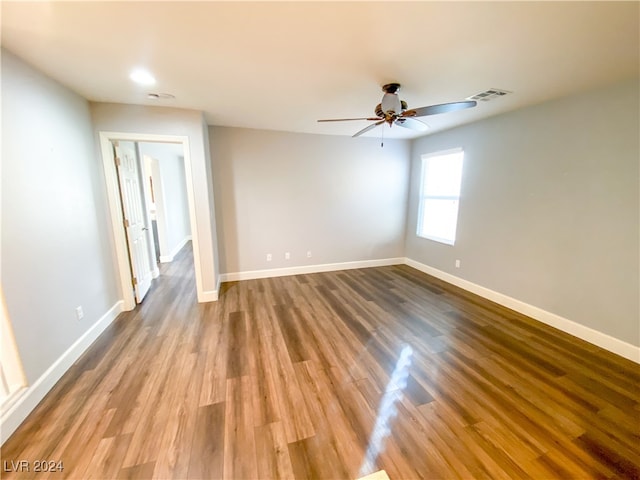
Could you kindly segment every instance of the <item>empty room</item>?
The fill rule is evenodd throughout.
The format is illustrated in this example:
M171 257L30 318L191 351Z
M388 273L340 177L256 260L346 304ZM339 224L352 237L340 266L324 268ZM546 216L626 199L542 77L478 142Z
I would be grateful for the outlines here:
M1 1L1 251L0 477L10 479L545 479L640 479L640 2L355 2Z

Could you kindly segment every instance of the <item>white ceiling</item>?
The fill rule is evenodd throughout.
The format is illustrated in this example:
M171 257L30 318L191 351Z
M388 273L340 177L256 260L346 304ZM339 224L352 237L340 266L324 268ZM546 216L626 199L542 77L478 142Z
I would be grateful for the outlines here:
M403 85L400 95L412 108L460 100L486 89L499 88L515 92L472 109L424 118L432 132L638 75L639 69L639 2L183 2L2 2L2 45L91 101L172 106L205 111L208 124L326 134L352 135L368 122L317 124L316 119L370 116L382 97L381 84L397 81ZM131 83L129 73L135 67L144 66L157 77L157 86L145 88ZM395 127L384 136L405 138L415 136L416 131ZM150 100L145 97L148 92L171 92L175 100ZM381 135L378 128L368 134Z

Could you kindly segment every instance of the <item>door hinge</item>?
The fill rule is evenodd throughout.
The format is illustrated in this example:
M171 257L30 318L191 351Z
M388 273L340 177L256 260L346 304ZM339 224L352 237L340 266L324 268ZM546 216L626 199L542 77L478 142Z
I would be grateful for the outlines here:
M124 219L124 224L125 228L128 228L130 225L129 221L127 220L129 219Z
M113 140L112 142L113 146L117 148L118 146L119 148L119 141Z
M132 279L132 283L134 287L138 284L137 279L135 276Z
M115 157L115 162L118 167L122 166L121 165L121 159L119 157Z

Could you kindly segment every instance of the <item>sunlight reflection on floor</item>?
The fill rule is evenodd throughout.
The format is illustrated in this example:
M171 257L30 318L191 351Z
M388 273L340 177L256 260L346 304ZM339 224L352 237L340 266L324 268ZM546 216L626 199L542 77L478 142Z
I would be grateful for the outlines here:
M370 438L365 457L359 471L359 477L366 475L376 470L376 461L378 456L384 449L384 442L390 431L390 427L389 423L397 414L395 403L402 398L404 388L406 388L413 349L407 344L402 350L393 372L391 378L386 387L385 392L381 400L374 428Z

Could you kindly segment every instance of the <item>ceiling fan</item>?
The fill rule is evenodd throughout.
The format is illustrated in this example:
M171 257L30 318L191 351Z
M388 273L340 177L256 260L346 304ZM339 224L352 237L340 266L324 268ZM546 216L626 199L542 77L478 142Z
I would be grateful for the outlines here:
M408 109L407 103L399 98L398 92L402 86L398 83L391 83L383 86L382 89L384 93L381 103L376 106L375 111L376 117L333 119L326 119L318 120L318 122L332 122L345 121L364 120L376 122L371 124L354 134L353 137L357 137L382 124L388 123L390 127L395 124L407 128L419 131L424 131L429 128L427 124L415 118L449 112L474 107L478 103L475 101L466 101L449 103L434 105L412 109Z

